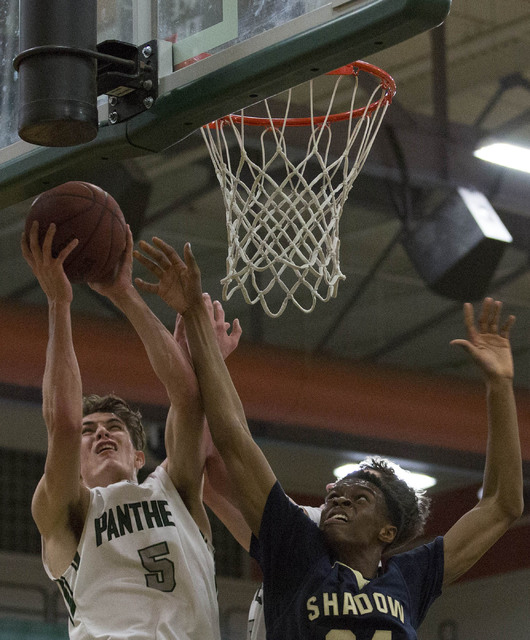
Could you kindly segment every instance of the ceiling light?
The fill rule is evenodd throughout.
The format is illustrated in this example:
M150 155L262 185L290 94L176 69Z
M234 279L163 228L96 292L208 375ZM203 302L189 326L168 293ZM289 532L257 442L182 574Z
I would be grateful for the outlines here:
M402 478L405 482L415 490L424 490L434 486L437 482L436 478L425 474L415 472L407 471L396 465L393 465L398 476ZM347 463L334 469L333 473L337 479L341 478L352 472L359 470L359 465L356 463Z
M530 149L525 147L515 145L508 143L494 142L490 142L474 151L475 156L486 161L500 165L505 167L530 173Z

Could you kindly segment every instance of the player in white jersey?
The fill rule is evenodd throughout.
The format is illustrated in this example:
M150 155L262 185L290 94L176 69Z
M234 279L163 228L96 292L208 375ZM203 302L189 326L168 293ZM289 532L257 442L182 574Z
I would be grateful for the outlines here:
M137 484L127 480L92 489L84 527L73 561L57 581L66 602L70 619L70 636L73 640L110 637L114 640L148 637L167 640L175 638L218 638L218 618L213 551L210 542L204 539L166 471L160 465L143 483Z
M143 484L137 483L137 473L144 463L144 436L139 414L116 396L83 398L80 372L72 340L71 317L72 289L62 265L77 243L75 239L54 258L51 248L56 227L50 225L41 248L38 241L38 226L35 222L28 237L22 236L21 249L48 299L49 335L43 386L43 412L48 432L48 447L44 474L37 487L32 501L32 513L43 539L43 560L50 577L58 581L70 614L70 636L76 640L154 640L216 640L220 638L210 526L202 501L202 480L204 461L202 442L204 419L197 382L187 355L172 335L152 313L132 284L132 234L127 229L127 246L114 282L91 284L93 289L109 298L129 319L143 342L154 371L165 386L171 405L167 420L165 438L167 458ZM229 336L223 319L215 328L226 354L236 347L240 333L237 321Z

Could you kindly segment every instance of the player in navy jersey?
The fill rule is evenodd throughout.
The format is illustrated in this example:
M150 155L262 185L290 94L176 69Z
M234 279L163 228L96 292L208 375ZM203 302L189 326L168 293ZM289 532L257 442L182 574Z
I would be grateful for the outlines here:
M141 289L156 293L182 315L211 435L238 493L240 510L254 535L252 549L263 571L267 633L271 640L406 640L417 638L416 630L441 590L468 570L505 532L523 512L522 465L513 384L513 365L508 334L515 318L511 316L500 326L501 303L486 297L475 326L472 304L463 305L467 339L451 341L468 351L484 375L487 390L488 440L482 496L477 504L451 527L444 537L391 557L380 570L380 561L394 543L403 544L420 529L423 517L421 504L411 496L405 483L385 474L380 477L367 469L337 482L327 495L319 527L315 526L284 493L261 450L252 439L240 401L215 340L201 289L200 272L188 243L184 248L184 260L165 242L155 237L152 245L141 245L157 268L151 268L159 283L137 282Z
M228 530L246 551L250 551L252 534L237 506L237 498L232 495L225 467L221 460L212 443L207 455L203 500L207 505L223 523ZM266 629L263 606L263 583L257 589L252 599L248 613L247 640L266 640ZM300 506L304 514L313 522L318 525L320 523L322 504L320 507Z

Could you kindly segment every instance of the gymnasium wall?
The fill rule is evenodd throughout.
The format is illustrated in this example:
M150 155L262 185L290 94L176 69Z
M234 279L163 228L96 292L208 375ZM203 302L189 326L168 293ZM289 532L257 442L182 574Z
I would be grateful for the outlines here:
M446 589L441 598L434 604L420 630L419 640L523 640L529 637L530 623L529 590L530 568L453 585ZM0 552L0 620L15 617L30 620L45 620L45 603L54 610L48 610L48 622L66 626L66 613L59 591L44 573L39 556L24 554L7 554ZM257 586L255 581L218 577L219 600L223 638L227 640L244 640L248 607ZM20 610L16 615L14 609Z

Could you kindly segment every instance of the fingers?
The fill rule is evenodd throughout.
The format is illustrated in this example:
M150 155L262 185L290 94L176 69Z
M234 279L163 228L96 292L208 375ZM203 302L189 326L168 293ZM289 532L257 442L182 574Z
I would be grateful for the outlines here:
M193 255L191 248L191 244L189 242L184 245L184 260L187 267L194 275L200 281L200 270L198 265Z
M30 249L40 250L40 244L39 246L38 236L39 226L38 221L34 220L31 226L29 236L29 245Z
M175 249L160 238L158 237L153 237L153 244L156 245L157 249L153 248L154 252L158 250L158 254L162 256L163 264L168 264L178 266L183 267L185 264L180 257ZM186 250L186 246L190 246L187 242L185 246L185 252Z
M242 334L242 329L238 319L233 320L232 329L230 323L226 321L224 309L220 301L217 300L213 301L208 293L203 293L202 298L209 315L210 321L212 326L215 331L219 347L225 360L231 352L236 348L239 343L240 338Z
M489 324L489 332L493 333L497 333L499 328L500 316L502 308L502 302L498 301L493 301L493 306L490 311Z
M202 296L206 307L208 311L213 325L217 325L222 326L224 330L228 329L230 325L229 323L225 321L225 313L223 308L221 304L218 300L212 301L210 294L203 292Z
M28 239L26 236L25 232L22 232L21 237L20 245L22 254L24 258L33 270L34 264L34 260L28 244Z
M450 340L450 345L454 345L463 347L465 350L471 353L473 349L473 347L472 343L467 340L461 339L455 339L451 341Z
M229 330L230 324L227 322L225 322L225 317L224 310L220 302L216 300L212 302L211 296L207 293L203 292L202 297L209 314L211 320L212 326L216 326L221 327L225 331Z
M504 338L509 338L510 331L515 321L515 316L510 315L500 327L502 309L503 305L501 301L497 301L490 297L486 297L483 301L479 315L475 326L473 305L469 303L464 303L464 320L468 333L469 338L473 343L480 334L497 334ZM462 341L455 340L450 344L459 344L463 346Z
M499 333L503 338L509 339L510 330L514 324L516 319L514 315L510 315L505 322L501 329Z
M69 244L60 251L57 257L58 264L63 264L65 260L71 252L75 249L79 242L78 238L75 238L69 242Z
M153 236L153 246L142 239L139 243L139 247L145 253L135 250L133 253L134 257L161 281L164 273L173 267L177 267L179 269L186 268L186 265L174 249L160 238Z
M238 342L242 334L242 328L238 319L236 317L233 322L232 327L231 336L235 338L237 338Z
M147 293L157 294L159 285L147 282L137 277L134 281L136 286L141 290Z
M141 239L139 246L143 253L137 250L134 250L133 255L137 260L159 279L161 279L164 271L171 267L171 263L164 253L154 247Z
M497 333L499 320L502 307L502 303L499 301L495 301L491 298L488 297L484 299L478 321L478 325L480 333Z
M214 316L214 320L219 326L223 328L224 331L228 331L230 327L230 323L226 321L225 316L225 312L223 307L220 301L216 300L213 305Z
M37 254L41 255L45 264L54 259L53 252L53 243L56 232L56 225L51 223L46 232L42 246L42 253L39 249ZM75 248L78 244L79 240L76 237L61 249L55 259L56 259L59 264L63 264L65 260ZM32 229L32 233L31 240L35 242L38 246L38 222ZM32 243L31 248L33 254L34 251L34 246Z
M162 276L162 269L155 263L150 260L145 256L137 250L133 250L133 256L136 260L150 271L154 275L160 280ZM144 282L144 281L136 277L135 281Z
M210 295L206 293L203 293L203 298L208 309L211 313L211 316L216 324L220 326L226 333L230 328L230 323L226 321L224 309L220 301L216 300L212 303ZM229 336L239 339L242 333L242 328L237 317L232 324L232 330Z
M215 317L214 306L211 299L210 295L207 293L203 292L202 297L212 322L212 325L215 320Z
M48 228L45 235L42 245L42 252L43 258L52 254L53 241L56 231L56 225L53 223L51 223ZM36 250L39 243L38 238L38 222L36 226L34 221L31 232L31 248L33 253Z
M184 259L187 266L190 267L195 261L191 248L191 243L187 242L184 247Z
M498 333L501 337L508 338L511 329L515 322L515 316L510 314L500 327L500 321L503 305L501 301L497 301L491 298L485 298L483 303L479 320L479 327L480 333Z
M215 320L221 324L225 324L225 313L221 303L217 300L214 303L214 314Z
M469 335L471 335L476 331L475 327L474 312L473 305L469 303L465 303L463 308L464 318L464 323Z
M34 267L37 261L49 264L52 260L56 260L58 264L63 264L66 259L79 243L77 238L72 239L66 246L61 249L56 257L53 256L53 243L56 233L56 225L52 222L47 230L42 243L42 248L39 239L39 225L36 219L32 224L28 238L25 233L22 233L21 242L21 249L24 257L30 266Z
M38 235L39 228L38 221L34 220L29 233L29 238L24 235L26 241L25 252L23 246L23 252L25 256L30 256L33 264L35 264L35 260L40 260L42 257L41 247L39 241L39 233ZM47 233L55 233L55 225L50 225ZM50 229L53 226L53 230Z

